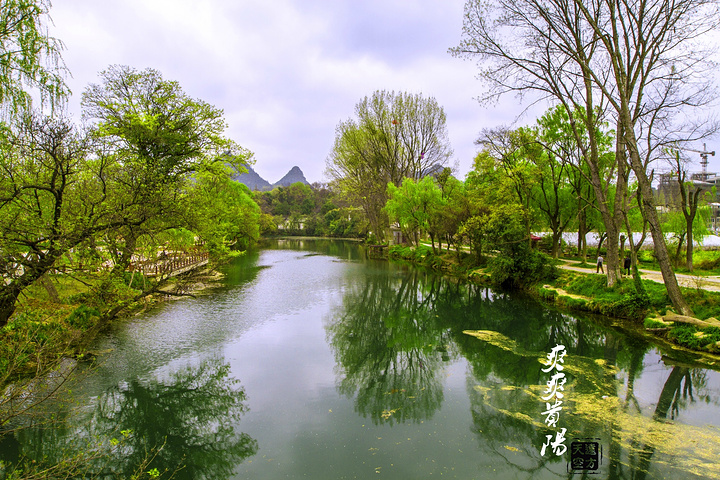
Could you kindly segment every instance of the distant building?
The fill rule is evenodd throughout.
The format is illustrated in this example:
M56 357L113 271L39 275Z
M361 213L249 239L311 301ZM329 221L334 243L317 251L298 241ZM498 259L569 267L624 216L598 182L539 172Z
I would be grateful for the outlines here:
M657 190L657 195L658 199L657 204L659 210L666 211L679 210L682 204L678 180L678 176L677 172L666 172L659 175L659 184ZM702 173L698 172L690 175L689 181L696 187L700 187L703 196L706 192L711 192L714 186L717 192L720 191L720 174L704 172ZM711 216L708 227L715 231L720 230L720 199L716 193L708 204L711 210Z
M676 209L681 207L681 201L680 190L678 182L678 176L676 172L668 172L659 174L659 184L657 190L658 200L657 205L669 210ZM713 187L720 187L720 176L713 173L692 173L689 180L696 187L700 187L703 194L711 191Z

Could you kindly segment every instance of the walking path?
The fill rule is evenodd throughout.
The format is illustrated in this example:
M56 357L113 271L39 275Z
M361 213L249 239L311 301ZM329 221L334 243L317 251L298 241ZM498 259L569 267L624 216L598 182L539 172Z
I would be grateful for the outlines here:
M676 277L680 286L690 288L701 288L710 291L716 291L720 292L720 276L702 276L676 273ZM596 267L594 264L587 264L587 267L580 267L581 262L577 260L563 259L559 259L563 263L557 266L560 268L583 273L595 273ZM658 283L664 283L661 272L653 270L641 269L639 271L642 275L643 279L654 281ZM460 247L466 251L470 250L468 246L464 245ZM431 246L430 243L422 242L427 246Z
M702 276L676 273L677 280L681 286L691 288L700 288L712 291L720 291L720 276ZM560 259L564 263L559 265L559 268L585 273L595 273L596 266L588 264L587 268L578 266L581 262L576 260ZM642 278L660 283L664 283L662 275L659 271L641 269L638 271L642 274Z

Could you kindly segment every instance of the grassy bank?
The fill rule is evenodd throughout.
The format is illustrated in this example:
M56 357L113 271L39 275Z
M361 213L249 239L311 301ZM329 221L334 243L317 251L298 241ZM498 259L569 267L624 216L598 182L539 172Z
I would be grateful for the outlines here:
M720 354L720 328L713 326L706 327L676 322L665 322L662 317L673 311L663 284L648 280L642 280L647 296L637 295L632 279L626 278L621 280L612 288L608 287L605 275L576 273L565 271L557 280L544 285L535 287L540 298L568 309L592 312L640 323L650 332L674 343L690 349ZM720 317L720 293L697 288L680 288L698 320L713 320Z

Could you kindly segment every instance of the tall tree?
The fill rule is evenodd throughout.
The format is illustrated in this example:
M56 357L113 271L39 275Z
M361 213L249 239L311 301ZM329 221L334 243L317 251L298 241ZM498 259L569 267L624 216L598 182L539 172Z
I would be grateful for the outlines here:
M720 17L715 0L634 0L627 2L608 0L586 3L579 0L565 1L509 0L490 3L479 0L469 0L466 6L463 43L452 51L458 55L478 56L491 64L483 73L491 85L491 96L509 91L535 91L564 105L569 113L582 106L587 129L592 132L607 113L612 113L612 121L617 125L616 152L618 178L626 177L625 169L631 168L638 180L644 204L643 209L653 235L655 248L669 296L675 308L684 313L692 313L680 291L671 265L654 204L648 162L670 133L687 138L699 131L674 124L679 109L707 104L710 95L707 51L697 40L717 26ZM616 214L612 224L608 224L608 262L616 269L617 233L621 224ZM592 166L598 157L591 143L591 155L587 156L592 176L597 177ZM624 191L617 190L615 201L625 198ZM598 195L599 206L607 201Z
M392 182L387 184L389 198L385 208L391 219L398 222L406 236L414 239L415 246L419 246L419 233L425 232L430 235L433 251L435 251L435 241L439 228L438 224L432 220L437 219L437 214L446 203L441 190L432 177L428 176L417 182L409 178L404 179L400 187L396 187Z
M364 209L375 235L380 239L384 238L387 219L382 210L387 200L386 186L389 182L399 187L405 177L418 180L436 166L441 167L447 164L451 154L447 131L445 113L434 98L426 98L416 94L375 91L371 97L366 97L356 105L355 112L357 118L341 122L336 129L336 137L334 147L327 160L327 172L351 198Z
M674 154L672 169L677 172L677 180L680 196L681 208L685 221L685 229L687 242L686 255L686 268L691 272L693 271L694 229L693 225L700 205L701 197L703 190L702 186L693 184L687 177L687 170L680 157L680 153L677 150Z
M203 101L189 97L176 81L165 80L158 71L151 69L139 71L127 66L115 65L100 73L102 83L90 85L82 95L83 117L94 122L96 135L106 143L120 167L112 171L113 179L121 187L115 192L114 199L128 222L113 234L115 238L120 238L118 246L121 253L116 262L115 271L122 271L128 266L135 251L138 239L143 235L187 225L189 215L187 199L193 173L205 171L226 175L225 165L229 163L239 166L248 162L251 155L223 136L226 124L221 110Z

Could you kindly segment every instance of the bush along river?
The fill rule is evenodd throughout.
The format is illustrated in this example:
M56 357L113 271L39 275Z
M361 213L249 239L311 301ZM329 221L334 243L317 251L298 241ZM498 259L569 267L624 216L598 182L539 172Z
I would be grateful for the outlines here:
M698 363L693 355L649 343L641 335L620 331L610 319L562 313L530 299L452 280L404 264L367 259L361 245L337 240L276 240L226 266L224 285L207 295L175 301L120 323L96 343L100 363L79 374L71 397L51 406L53 422L33 427L31 421L1 442L0 456L7 468L19 459L49 465L87 450L86 476L130 478L139 473L155 477L223 479L365 479L369 478L546 479L569 478L720 479L720 366Z

